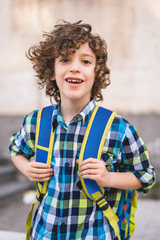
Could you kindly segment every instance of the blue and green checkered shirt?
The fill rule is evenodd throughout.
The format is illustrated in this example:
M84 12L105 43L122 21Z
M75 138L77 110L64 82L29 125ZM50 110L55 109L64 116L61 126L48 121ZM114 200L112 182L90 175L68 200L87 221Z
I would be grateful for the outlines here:
M78 171L78 167L75 160L78 159L83 139L90 117L95 106L95 102L93 99L79 114L74 117L67 126L60 114L60 106L56 105L54 109L52 122L55 132L55 141L54 145L51 165L54 171L53 178L49 181L48 190L38 207L35 214L32 225L31 239L37 240L40 239L47 240L45 239L84 240L105 240L116 239L115 233L111 228L108 221L95 203L86 196L82 188ZM106 139L103 149L101 160L105 162L107 169L111 171L130 171L139 179L143 187L139 190L145 193L150 189L153 184L155 179L154 170L149 161L147 150L141 138L134 127L128 121L117 115L114 120ZM35 155L35 138L37 114L38 111L36 110L26 116L19 132L11 138L10 151L10 156L23 155L29 159ZM119 189L106 189L106 198L115 212L117 212L119 201L116 196Z

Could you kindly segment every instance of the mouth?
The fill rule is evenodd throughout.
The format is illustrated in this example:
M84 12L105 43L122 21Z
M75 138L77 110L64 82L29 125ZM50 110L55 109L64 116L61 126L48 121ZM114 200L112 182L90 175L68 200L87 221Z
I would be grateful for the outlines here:
M84 80L76 78L68 78L64 80L67 80L65 81L71 84L80 84L84 82Z

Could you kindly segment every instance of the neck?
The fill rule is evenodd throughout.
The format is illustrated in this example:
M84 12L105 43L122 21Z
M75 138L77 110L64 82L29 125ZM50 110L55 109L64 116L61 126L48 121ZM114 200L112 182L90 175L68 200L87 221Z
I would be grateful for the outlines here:
M83 103L79 101L62 101L61 99L61 105L60 107L61 115L65 122L70 122L72 118L78 114L89 102L89 101L85 103L81 104Z

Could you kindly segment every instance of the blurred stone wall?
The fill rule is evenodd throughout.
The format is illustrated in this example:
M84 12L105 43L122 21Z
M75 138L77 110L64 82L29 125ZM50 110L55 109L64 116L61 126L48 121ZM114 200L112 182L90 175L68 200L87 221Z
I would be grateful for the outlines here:
M25 56L25 53L31 45L37 43L41 40L42 32L51 30L58 20L63 19L73 22L81 19L85 22L90 23L93 27L93 31L101 35L108 42L109 62L109 66L111 70L111 79L112 83L104 92L104 101L101 105L114 109L118 111L134 113L144 113L153 112L160 113L160 109L159 105L160 99L160 84L159 80L160 70L159 64L160 60L160 19L159 0L117 0L82 0L80 1L72 0L6 0L0 2L0 36L0 50L1 54L0 63L0 101L4 103L0 105L0 114L7 115L23 114L30 111L34 108L38 108L49 103L49 99L46 100L44 92L38 89L31 64Z

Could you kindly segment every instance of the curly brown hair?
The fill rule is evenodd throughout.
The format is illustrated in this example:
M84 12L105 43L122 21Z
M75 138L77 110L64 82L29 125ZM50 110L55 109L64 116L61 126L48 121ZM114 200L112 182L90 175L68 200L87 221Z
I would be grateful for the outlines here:
M63 21L63 22L54 26L54 30L48 33L44 32L43 36L45 40L40 42L38 46L32 46L28 51L26 55L28 59L30 59L33 64L33 68L36 72L36 76L38 79L38 83L42 89L43 88L46 87L46 95L48 95L52 98L53 96L56 102L60 100L60 93L56 81L50 80L55 74L54 66L55 58L58 58L60 56L67 56L71 54L75 53L75 50L80 48L81 44L88 43L90 47L95 54L96 58L95 77L95 81L92 88L92 97L94 97L96 101L100 101L104 99L100 90L103 89L110 84L110 71L107 65L107 47L106 42L97 35L93 35L91 32L92 28L90 24L82 24L81 21L74 23Z

